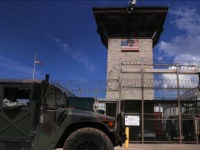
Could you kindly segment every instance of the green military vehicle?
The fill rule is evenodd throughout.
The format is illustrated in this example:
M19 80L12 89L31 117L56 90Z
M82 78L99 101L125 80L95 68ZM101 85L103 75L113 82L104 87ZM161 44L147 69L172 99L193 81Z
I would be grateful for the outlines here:
M112 150L114 146L121 145L125 141L124 128L124 123L121 114L116 119L90 111L82 110L67 106L67 101L69 93L48 82L48 76L46 80L0 80L0 150L50 150L59 148L63 148L65 150Z

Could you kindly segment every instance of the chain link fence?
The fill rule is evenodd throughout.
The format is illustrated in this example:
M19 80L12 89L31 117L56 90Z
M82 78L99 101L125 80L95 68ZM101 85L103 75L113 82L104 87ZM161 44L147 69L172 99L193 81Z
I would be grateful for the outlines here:
M146 143L153 142L165 143L169 142L178 143L199 143L199 131L198 133L199 122L194 119L200 116L200 88L199 79L200 65L199 61L191 61L190 63L182 65L178 63L174 64L168 64L164 63L158 64L151 64L147 61L135 60L137 61L122 61L121 64L116 65L108 74L108 80L78 80L58 81L54 81L54 83L58 84L67 89L68 94L71 93L71 96L84 97L93 97L95 100L95 108L97 112L100 108L107 115L115 116L119 112L123 112L125 118L138 118L133 120L133 122L127 125L130 129L130 142Z

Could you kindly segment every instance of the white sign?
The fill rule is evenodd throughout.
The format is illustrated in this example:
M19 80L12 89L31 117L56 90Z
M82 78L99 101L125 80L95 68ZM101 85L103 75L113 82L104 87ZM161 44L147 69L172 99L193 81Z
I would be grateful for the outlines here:
M140 116L134 115L125 115L125 126L140 126Z

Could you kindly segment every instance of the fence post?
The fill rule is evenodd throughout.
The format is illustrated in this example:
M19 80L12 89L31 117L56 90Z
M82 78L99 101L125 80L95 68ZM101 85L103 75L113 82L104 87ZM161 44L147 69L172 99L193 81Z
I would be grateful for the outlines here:
M144 63L142 58L141 60L141 89L142 87L141 92L141 97L142 103L141 110L142 108L141 112L142 110L142 117L141 115L142 122L141 126L142 124L142 132L141 136L142 144L144 144Z
M200 118L194 117L195 133L196 137L196 144L199 144L199 138L198 135L199 137L200 127Z
M177 93L178 107L179 116L178 117L179 121L178 119L179 125L179 143L182 144L182 112L180 98L180 92L179 77L179 66L177 63L176 67L176 71L177 81Z

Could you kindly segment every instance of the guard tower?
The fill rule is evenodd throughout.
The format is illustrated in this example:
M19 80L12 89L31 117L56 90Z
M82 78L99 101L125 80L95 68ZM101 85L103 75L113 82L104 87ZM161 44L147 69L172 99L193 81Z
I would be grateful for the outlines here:
M142 91L141 88L134 87L133 84L135 85L141 86L141 78L146 79L153 79L153 74L145 74L142 78L141 73L130 73L127 66L131 66L130 69L134 67L141 68L141 63L146 63L153 64L153 48L158 42L161 34L163 30L163 25L168 11L168 7L105 7L94 7L93 11L96 21L97 27L97 31L99 34L102 42L108 50L107 61L107 99L142 99L141 95ZM153 89L145 89L143 95L143 99L147 99L150 100L154 98L154 93Z

